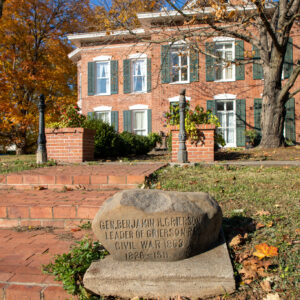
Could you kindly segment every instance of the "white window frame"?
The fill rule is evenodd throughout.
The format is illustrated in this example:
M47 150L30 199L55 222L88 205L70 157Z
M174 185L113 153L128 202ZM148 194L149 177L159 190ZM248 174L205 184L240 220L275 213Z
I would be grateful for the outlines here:
M172 81L171 76L172 78L172 70L173 68L171 56L173 50L177 48L178 49L185 47L187 47L186 42L182 41L179 41L171 45L170 50L170 54L169 52L170 58L170 84L185 84L190 83L190 52L188 48L184 52L188 53L187 54L187 79L186 81L182 81L181 78L181 67L182 69L181 62L181 57L179 54L179 60L180 64L179 69L179 80L177 81Z
M95 114L100 113L108 113L108 117L109 121L108 124L111 125L111 115L112 107L104 106L98 106L100 107L96 107L93 109Z
M218 102L222 102L224 103L229 102L233 102L233 107L234 125L234 131L233 135L234 139L234 142L229 144L228 143L223 147L225 148L229 148L236 147L236 139L237 141L236 133L237 135L236 126L236 100L235 102L236 97L234 98L230 98L227 96L225 96L222 100L218 95L214 97L215 101L216 101L215 106L216 111L216 115L218 115L217 104ZM225 110L225 114L227 111L228 110ZM225 141L225 136L224 139ZM225 93L224 95L226 95ZM228 95L230 95L229 93ZM233 94L232 96L234 96Z
M225 79L224 80L226 67L223 67L222 72L222 79L216 80L216 79L213 81L218 82L231 82L236 81L236 67L234 62L235 58L235 39L234 39L227 37L217 37L213 39L215 46L219 44L231 44L232 46L232 65L231 63L232 71L232 78L228 79ZM216 70L214 70L215 74L215 79L216 77ZM215 63L215 65L214 68L216 65ZM215 51L216 53L216 50ZM224 64L224 61L223 62Z
M130 73L131 79L131 90L133 94L135 94L146 93L147 91L147 57L146 57L143 55L132 55L129 58L132 60L130 61L131 67L131 75ZM134 71L133 64L137 61L143 61L144 65L145 73L145 83L142 91L134 91Z
M147 111L148 109L148 105L138 104L136 105L128 107L131 112L132 125L131 123L132 132L134 133L140 129L134 129L134 113L138 111L143 112L144 112L145 117L145 121L144 121L146 126L145 127L145 135L146 137L149 133L148 122L148 115Z
M94 60L96 64L95 71L96 71L95 78L95 87L96 91L95 95L97 96L104 95L111 95L111 60L107 60L111 57L107 56L100 56L95 58L94 59ZM99 64L100 63L107 63L108 65L108 89L106 93L98 93L97 90L97 83L98 79L97 72L97 64ZM99 78L100 80L100 77Z

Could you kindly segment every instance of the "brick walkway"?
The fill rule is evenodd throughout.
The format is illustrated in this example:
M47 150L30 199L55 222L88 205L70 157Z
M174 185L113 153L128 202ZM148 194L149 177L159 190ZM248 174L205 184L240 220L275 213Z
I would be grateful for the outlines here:
M102 163L104 164L91 165L59 166L29 170L5 175L0 175L0 189L14 188L15 189L31 189L35 187L42 187L50 189L60 189L64 187L80 188L85 187L91 189L126 189L135 188L144 182L145 178L151 175L155 171L167 164L164 163Z
M76 240L81 239L86 232L82 231L74 232L72 230L88 220L92 220L104 201L121 189L135 188L156 170L164 166L164 163L106 163L97 165L60 166L30 170L6 175L0 175L0 300L39 300L76 299L67 294L62 288L61 283L53 281L53 276L42 274L41 266L50 262L55 254L68 252L71 244ZM10 229L13 227L19 227L20 232ZM46 230L45 226L51 226L52 231Z
M115 194L117 190L103 191L90 191L82 190L61 192L52 190L27 190L23 191L17 190L0 190L0 228L4 228L22 226L53 226L59 228L68 228L94 218L96 213L102 205L105 200Z
M54 281L54 277L46 274L42 274L42 265L47 264L52 261L55 254L60 254L68 252L71 244L80 239L86 234L91 235L93 232L84 230L76 232L61 230L53 230L49 231L44 229L38 230L18 232L13 230L0 229L0 300L23 300L35 299L39 300L76 299L69 295L64 291L60 282Z

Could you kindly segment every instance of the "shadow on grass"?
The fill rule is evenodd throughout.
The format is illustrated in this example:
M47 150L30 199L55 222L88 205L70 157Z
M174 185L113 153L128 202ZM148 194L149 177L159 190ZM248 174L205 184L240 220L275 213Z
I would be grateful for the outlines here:
M218 151L216 152L215 153L215 159L216 161L233 160L246 160L250 158L251 156L250 154L242 152L234 151Z

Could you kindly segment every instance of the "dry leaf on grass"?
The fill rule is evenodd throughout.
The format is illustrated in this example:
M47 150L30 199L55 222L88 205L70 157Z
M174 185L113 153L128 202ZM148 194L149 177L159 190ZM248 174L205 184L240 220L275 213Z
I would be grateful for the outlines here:
M275 294L269 294L264 298L262 299L265 300L280 300L280 298L278 294L277 293Z
M271 264L271 262L267 261L260 261L253 257L250 257L250 258L246 260L242 263L243 267L239 272L242 276L243 280L245 284L249 284L254 280L258 279L260 277L266 277L268 274L265 272Z
M272 290L270 281L266 279L266 280L261 281L260 284L261 288L266 292L271 292Z
M229 244L230 247L236 247L240 245L244 242L244 239L241 234L239 234L234 237L232 239Z
M277 256L278 254L278 248L273 246L269 246L265 243L260 244L255 246L256 251L252 254L260 259L264 259L262 258L267 257Z
M79 228L72 228L71 231L73 232L77 232L82 230Z
M270 215L271 213L269 211L262 210L258 211L255 215L262 216Z
M265 227L265 225L261 223L257 223L256 226L256 230L258 230Z

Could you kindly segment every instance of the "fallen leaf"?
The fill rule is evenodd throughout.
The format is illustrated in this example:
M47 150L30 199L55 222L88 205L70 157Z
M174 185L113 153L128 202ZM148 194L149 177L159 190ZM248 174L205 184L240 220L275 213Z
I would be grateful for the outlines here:
M34 186L34 190L46 190L47 188L43 186Z
M277 256L278 254L278 248L277 248L273 246L269 246L265 243L260 244L255 246L256 251L252 254L260 259L263 259L265 257Z
M72 228L71 231L73 232L77 232L82 230L79 228Z
M275 294L269 294L264 298L262 299L265 300L280 300L280 298L278 294L277 293Z
M265 227L265 225L261 223L257 223L256 226L256 230L258 230Z
M296 228L298 229L295 229L295 233L298 235L300 235L300 228Z
M156 185L156 189L161 189L161 183L159 181Z
M260 285L265 292L269 292L272 291L271 285L270 281L266 280L264 280L260 282Z
M232 239L229 244L230 247L234 247L238 246L244 242L244 240L241 234L239 234L234 237Z
M270 212L269 211L261 210L262 211L258 211L255 215L262 216L270 215Z
M270 228L271 227L273 226L273 221L272 221L270 222L266 225L266 226Z

